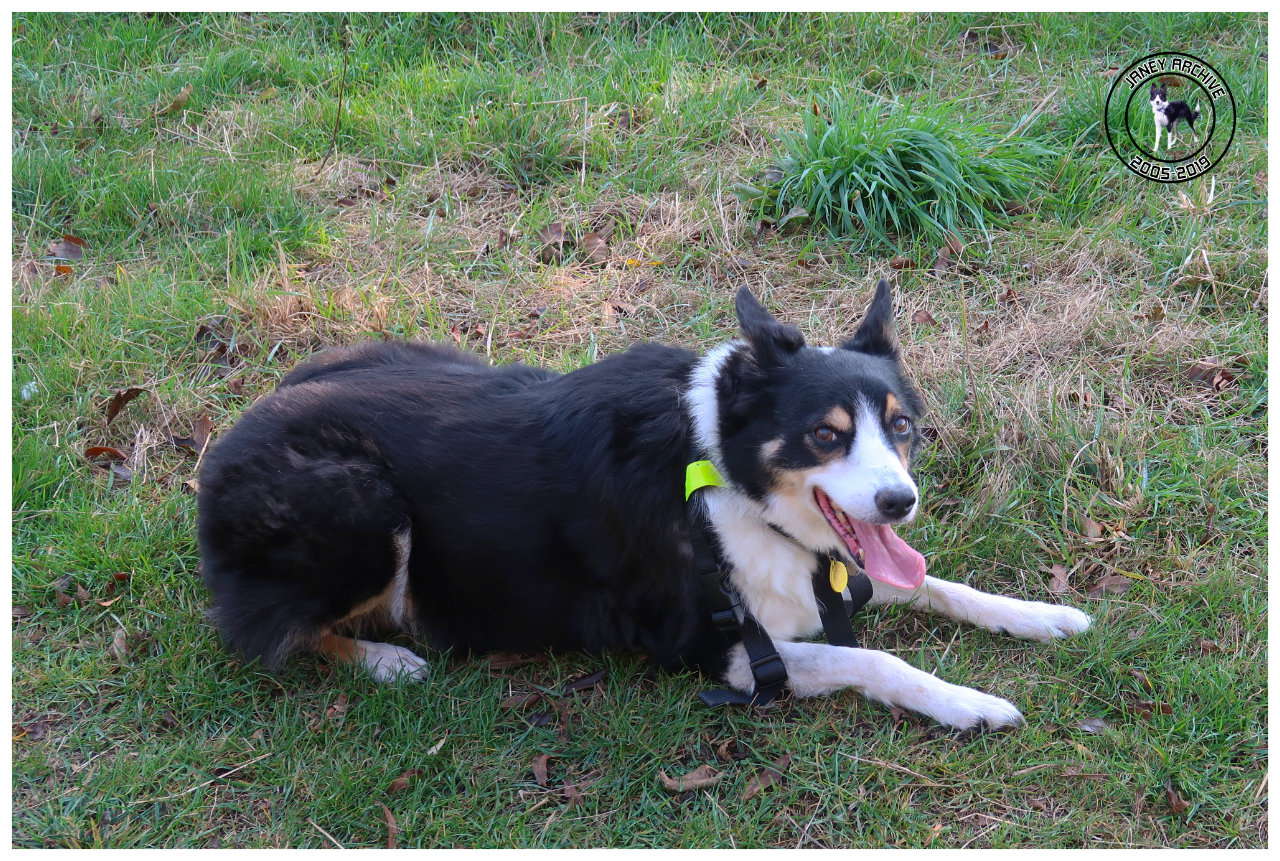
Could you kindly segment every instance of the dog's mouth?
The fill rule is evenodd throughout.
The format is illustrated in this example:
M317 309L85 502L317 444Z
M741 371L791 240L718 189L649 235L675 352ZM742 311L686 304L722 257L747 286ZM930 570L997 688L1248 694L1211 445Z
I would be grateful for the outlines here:
M814 495L819 507L829 524L848 549L851 556L863 566L868 576L886 583L906 589L914 589L920 586L925 577L926 563L922 555L911 547L886 524L871 524L851 518L841 509L819 488L815 488Z

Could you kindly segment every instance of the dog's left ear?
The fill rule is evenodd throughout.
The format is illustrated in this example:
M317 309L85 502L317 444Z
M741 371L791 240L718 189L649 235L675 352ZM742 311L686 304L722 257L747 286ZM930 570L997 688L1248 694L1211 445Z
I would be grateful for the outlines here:
M841 345L842 349L882 356L896 357L895 328L892 312L891 290L889 282L885 279L881 279L878 284L875 295L864 319L851 339Z
M735 307L742 333L750 345L757 361L764 366L780 364L785 358L801 349L805 344L803 336L797 327L784 324L774 318L744 285L736 294Z

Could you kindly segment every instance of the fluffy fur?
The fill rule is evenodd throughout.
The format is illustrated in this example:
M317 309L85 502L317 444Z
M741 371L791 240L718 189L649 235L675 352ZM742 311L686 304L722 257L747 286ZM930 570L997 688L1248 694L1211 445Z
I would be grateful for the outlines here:
M664 668L693 667L747 692L754 686L743 648L712 626L694 569L687 504L705 506L744 603L776 641L797 696L854 687L875 700L919 711L953 728L1018 723L1020 712L1005 700L946 683L886 653L799 641L821 630L810 578L818 552L841 552L852 564L864 556L874 583L873 603L909 603L1013 636L1047 639L1085 630L1090 620L1074 609L990 595L923 575L924 561L889 530L915 516L919 494L909 470L922 403L898 364L888 285L883 281L855 336L838 348L809 348L798 330L776 320L743 288L736 303L743 336L703 356L646 343L565 375L525 366L491 367L478 358L441 345L374 343L330 351L296 369L212 448L201 474L199 540L216 621L231 646L274 667L301 649L360 664L381 680L426 676L426 663L411 651L371 639L388 629L415 632L436 647L463 650L641 650ZM684 465L710 458L730 482L683 500Z

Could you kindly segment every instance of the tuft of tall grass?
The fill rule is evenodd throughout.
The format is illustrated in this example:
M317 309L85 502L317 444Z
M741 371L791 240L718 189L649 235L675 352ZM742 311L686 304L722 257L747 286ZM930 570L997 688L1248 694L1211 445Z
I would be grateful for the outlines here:
M862 238L855 248L886 246L896 249L915 240L939 241L968 227L987 233L988 226L1004 222L1006 204L1023 201L1040 182L1042 161L1053 153L1036 140L1011 134L999 135L990 126L964 121L953 106L939 105L912 112L904 108L887 109L851 104L836 92L828 99L815 98L805 112L803 132L781 136L782 156L758 184L740 184L736 189L740 198L756 206L759 216L780 226L801 217L835 235Z

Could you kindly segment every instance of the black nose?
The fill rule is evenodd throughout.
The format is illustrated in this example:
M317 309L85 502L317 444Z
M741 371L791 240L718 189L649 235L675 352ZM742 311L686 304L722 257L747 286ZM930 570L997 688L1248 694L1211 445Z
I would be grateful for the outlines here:
M916 494L911 488L901 486L879 490L875 496L875 502L880 513L887 518L894 520L900 519L906 515L916 503Z

